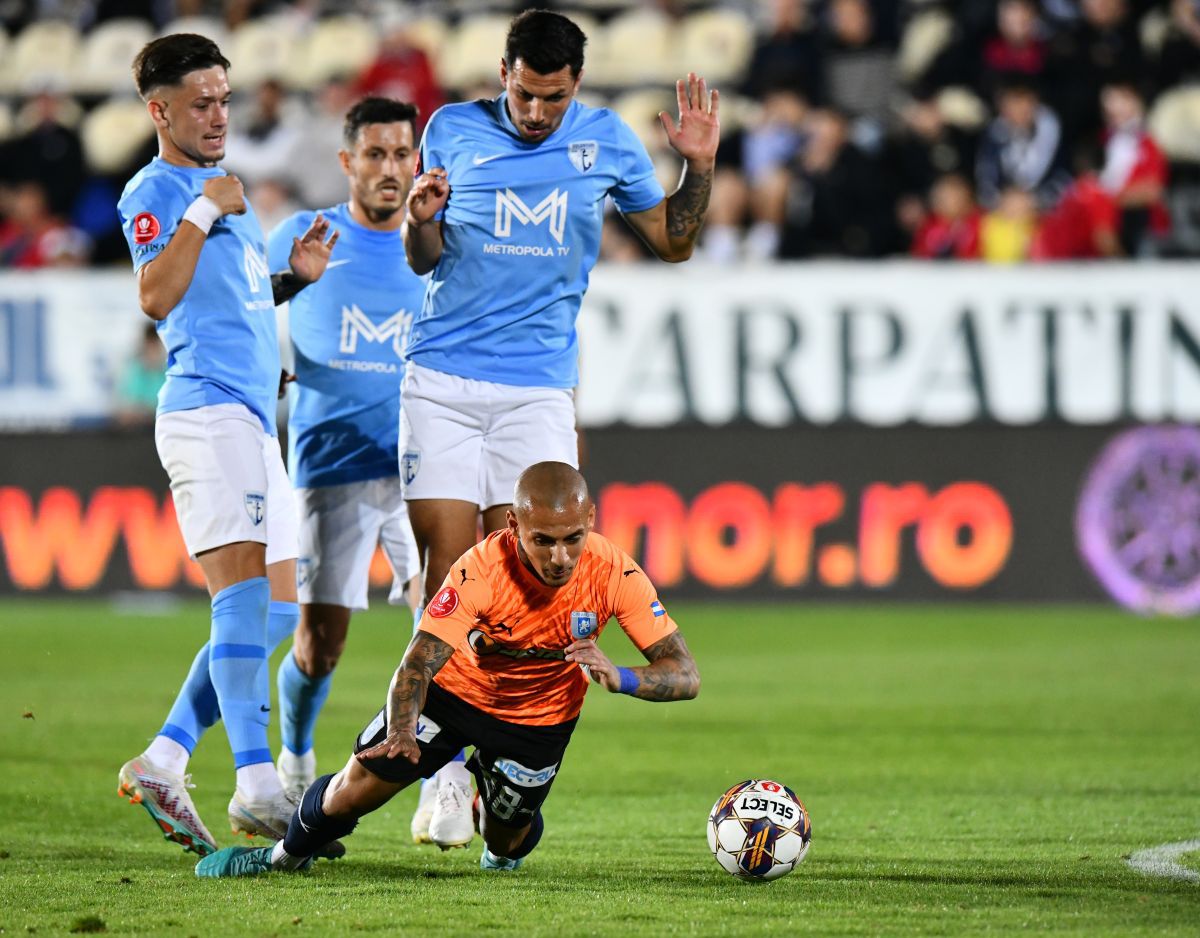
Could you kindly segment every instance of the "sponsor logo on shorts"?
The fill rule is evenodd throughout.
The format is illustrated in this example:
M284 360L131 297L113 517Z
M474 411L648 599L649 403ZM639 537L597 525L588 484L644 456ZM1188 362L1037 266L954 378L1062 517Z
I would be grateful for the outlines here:
M426 611L429 615L435 618L440 618L448 616L458 608L459 598L457 591L452 587L444 587L429 604Z
M297 586L303 586L307 585L310 579L312 571L312 559L308 557L301 557L297 559Z
M155 240L161 232L161 226L156 216L149 212L141 212L133 220L133 235L135 244L146 244Z
M574 639L585 639L596 631L598 624L598 617L596 613L588 611L573 611L570 618L571 632Z
M423 714L418 717L417 724L415 730L415 737L419 742L430 743L440 733L441 727Z
M557 770L557 764L541 769L530 769L512 760L503 758L495 760L494 769L515 784L522 787L533 788L545 785L553 778Z
M568 157L573 166L581 173L587 173L595 166L598 150L598 143L594 141L582 141L570 143L568 151Z
M654 616L657 617L665 615L666 611L660 601L656 600L651 603L650 608Z
M248 491L244 493L244 506L251 521L256 527L263 522L265 515L265 495L262 493Z
M400 461L401 471L402 478L405 484L411 484L414 480L419 470L421 456L419 452L415 451L407 451L402 454Z

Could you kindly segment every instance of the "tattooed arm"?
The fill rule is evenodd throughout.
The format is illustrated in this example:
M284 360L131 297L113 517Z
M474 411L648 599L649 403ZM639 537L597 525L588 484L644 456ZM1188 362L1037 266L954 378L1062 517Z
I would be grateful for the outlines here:
M620 669L590 639L578 640L567 647L565 658L583 665L590 679L612 692L622 692L622 671L626 671L636 683L625 690L629 695L652 701L669 701L691 699L697 696L701 684L697 666L680 632L675 631L642 651L649 664L644 667Z
M424 704L429 683L454 652L452 646L428 633L418 630L407 648L405 655L393 678L387 704L387 735L382 742L357 754L360 760L382 757L393 758L401 754L414 764L419 761L420 753L415 736L417 721Z
M671 146L685 159L684 174L676 191L656 206L646 211L624 215L626 220L659 258L671 262L685 261L691 256L705 216L712 188L715 159L720 133L718 116L719 94L714 90L710 96L704 79L690 73L686 82L677 82L677 95L680 113L678 127L664 111L659 116Z

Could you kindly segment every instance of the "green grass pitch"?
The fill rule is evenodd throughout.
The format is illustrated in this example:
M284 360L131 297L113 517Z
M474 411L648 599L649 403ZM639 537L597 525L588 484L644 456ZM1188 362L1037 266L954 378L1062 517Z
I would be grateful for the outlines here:
M700 663L704 684L698 701L653 705L593 690L545 812L547 831L540 847L515 876L480 873L478 847L444 853L408 842L412 791L363 821L341 863L321 863L307 874L236 881L198 881L191 856L161 839L146 813L116 797L116 771L157 729L207 625L206 605L191 602L162 614L118 610L106 601L5 601L0 609L0 932L45 935L104 928L112 935L304 935L365 933L463 935L958 935L962 934L1195 935L1200 927L1200 883L1144 876L1123 860L1138 849L1200 837L1200 628L1196 622L1139 619L1099 608L698 605L671 605ZM726 786L753 775L777 778L798 791L813 817L813 848L797 872L767 885L743 884L722 873L706 850L705 815ZM323 771L341 766L355 735L379 705L408 635L408 615L381 608L358 617L316 739ZM223 817L232 782L226 739L218 728L202 744L192 764L197 805L219 840L233 843ZM602 644L619 663L637 664L638 655L614 624Z

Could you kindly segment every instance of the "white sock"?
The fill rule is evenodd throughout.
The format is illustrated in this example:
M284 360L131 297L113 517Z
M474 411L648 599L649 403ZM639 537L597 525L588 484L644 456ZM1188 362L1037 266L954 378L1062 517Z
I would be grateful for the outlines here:
M728 264L737 261L740 250L740 239L738 229L731 225L717 225L709 227L705 230L701 240L701 248L705 259L715 263Z
M190 754L185 747L175 740L158 734L144 752L145 757L157 766L173 774L181 775L185 773Z
M302 866L308 858L304 857L294 857L284 849L283 840L277 842L272 849L271 860L272 869L283 870L295 870Z
M753 261L762 261L775 259L781 238L781 233L778 227L768 222L757 222L750 228L745 241L745 247L747 259Z
M280 753L280 766L292 774L315 777L316 767L315 750L311 749L302 755L297 755L284 746Z
M241 767L236 770L237 789L247 801L263 801L282 794L282 789L274 767L270 762L264 762Z
M437 772L436 777L438 785L453 783L470 788L471 782L471 773L465 768L465 763L457 760L446 764Z

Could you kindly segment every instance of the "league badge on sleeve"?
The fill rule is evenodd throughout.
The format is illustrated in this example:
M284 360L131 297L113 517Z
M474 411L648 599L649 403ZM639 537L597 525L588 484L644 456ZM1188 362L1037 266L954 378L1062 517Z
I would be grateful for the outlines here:
M452 587L444 587L428 605L426 611L431 617L442 618L450 615L459 606L459 597L457 591Z
M141 212L133 218L133 236L135 244L146 244L155 240L161 232L161 225L157 218L150 212Z
M577 640L587 638L595 632L598 626L598 617L595 612L585 611L572 611L570 619L572 637Z
M581 173L587 173L595 166L598 153L598 143L594 141L580 141L569 144L568 156L573 166Z

